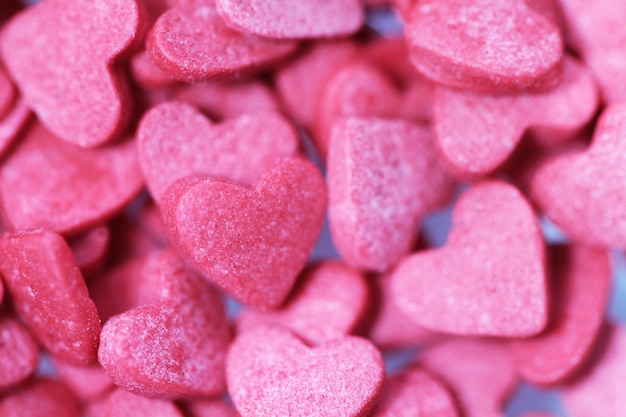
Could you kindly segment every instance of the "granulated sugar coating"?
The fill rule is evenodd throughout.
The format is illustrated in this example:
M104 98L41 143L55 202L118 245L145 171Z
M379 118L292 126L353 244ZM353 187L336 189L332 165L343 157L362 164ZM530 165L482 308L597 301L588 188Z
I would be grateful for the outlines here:
M621 103L607 106L597 124L592 144L587 150L553 158L538 168L531 180L531 192L540 208L575 242L585 245L608 247L626 248L626 212L620 208L626 206L626 172L623 168L626 161L626 152L624 152L624 136L626 132L626 104Z
M560 82L562 73L563 43L559 28L552 22L528 6L521 0L503 2L499 0L428 0L417 2L409 16L405 33L409 47L409 56L414 66L427 77L441 84L471 90L495 93L529 89L541 89L553 86Z
M31 7L10 21L4 29L1 45L2 58L25 100L36 113L43 124L58 136L68 142L85 147L94 147L115 139L128 121L130 100L127 85L119 70L113 69L115 61L121 54L140 41L143 35L141 8L135 0L101 0L85 2L81 0L48 0Z
M457 338L444 341L427 350L420 359L420 364L445 380L450 387L460 409L464 410L464 417L502 417L501 407L513 391L518 380L513 361L505 344L500 342L487 339Z
M329 193L329 220L333 241L345 262L353 267L383 272L397 264L401 258L409 252L417 237L416 233L423 217L443 205L450 199L454 184L441 163L433 143L433 136L429 129L403 119L387 119L350 117L335 123L330 140L330 150L327 162Z
M437 141L444 157L459 178L475 178L492 172L501 166L514 151L521 139L524 132L530 130L540 139L553 145L575 137L594 115L599 103L599 93L592 74L576 60L568 57L565 61L563 80L558 86L541 92L511 94L498 96L454 89L441 86L437 88L435 104L435 127Z
M437 377L422 369L414 367L386 380L381 397L374 411L370 417L459 417L455 400L450 391Z
M287 296L297 276L304 267L321 230L326 203L326 189L324 181L316 167L311 163L302 159L288 158L267 173L254 189L232 183L209 178L183 179L172 185L163 197L162 212L165 227L171 242L211 280L217 283L228 293L245 304L264 309L277 307Z
M152 29L147 42L147 50L157 66L176 79L193 82L223 77L238 78L244 73L267 67L273 61L286 56L295 51L297 43L290 41L273 40L252 35L243 34L227 27L220 18L211 0L205 3L192 4L171 8L159 18Z
M34 123L27 130L19 143L0 167L0 194L5 218L11 227L18 230L23 229L43 227L65 234L80 232L109 219L124 208L143 188L143 179L138 163L135 144L131 142L95 149L83 149L59 140L38 123Z
M61 417L77 417L81 416L81 409L78 402L67 388L61 382L46 378L41 378L29 382L7 396L0 399L0 415L4 417L46 417L50 416Z
M548 320L547 288L544 264L544 245L534 212L522 194L511 185L500 181L485 181L474 186L459 199L454 209L452 220L453 225L445 247L417 253L406 257L392 274L392 289L397 306L416 323L440 332L464 335L483 335L517 337L531 336L543 330Z
M99 417L183 417L182 412L170 401L159 399L148 398L130 393L122 389L118 389L108 397L102 407Z
M226 362L228 386L232 400L242 417L263 417L270 415L277 417L324 417L329 416L366 417L374 405L382 387L384 375L382 356L371 343L364 339L349 336L331 341L315 348L308 347L289 331L279 327L264 327L244 333L232 343Z
M218 125L214 125L205 116L192 106L181 102L168 102L153 108L142 118L137 134L137 141L140 162L148 188L157 203L161 202L162 196L166 189L177 180L191 175L200 176L210 176L252 186L278 162L287 157L294 156L298 151L299 143L296 131L286 119L277 112L264 112L243 115L237 118L228 120Z
M308 38L317 38L349 35L357 31L364 21L364 9L361 0L302 0L298 1L286 0L267 1L263 0L216 0L217 7L226 24L240 31L271 38L287 39Z
M581 247L563 245L549 248L550 259L551 299L552 314L548 327L539 336L513 341L512 351L520 374L527 380L540 385L555 384L564 380L579 370L587 358L599 335L608 301L611 282L611 275L609 259L606 251Z
M266 312L260 312L250 308L244 309L237 318L238 332L245 332L255 327L270 324L278 324L290 329L308 343L314 345L322 343L352 333L363 318L369 302L368 286L363 276L336 261L329 261L306 268L289 297L278 310Z
M613 326L608 331L604 341L599 347L595 360L591 362L589 371L571 384L565 388L563 400L565 407L571 416L578 417L594 416L611 417L622 417L626 407L626 398L623 394L623 377L626 372L626 332L622 327Z
M15 319L4 315L0 320L0 390L3 391L24 381L34 373L37 368L39 357L39 347L27 329Z
M69 247L60 235L43 229L29 231L23 231L0 237L0 251L3 255L3 259L0 263L0 273L11 296L16 311L26 322L36 338L52 355L69 363L80 365L87 365L95 360L100 330L100 324L95 305L89 297L86 285Z

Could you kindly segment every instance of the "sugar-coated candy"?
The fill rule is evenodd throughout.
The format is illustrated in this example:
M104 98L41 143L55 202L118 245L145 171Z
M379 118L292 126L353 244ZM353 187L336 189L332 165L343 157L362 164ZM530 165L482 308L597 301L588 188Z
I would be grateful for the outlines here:
M71 393L68 388L61 383L51 379L47 378L31 381L28 383L0 398L0 415L4 417L47 417L51 416L60 417L78 417L81 415L78 401Z
M445 247L411 254L401 261L392 276L392 289L397 306L413 321L433 330L462 335L483 335L517 337L530 336L543 330L548 320L548 308L544 245L534 211L522 194L513 185L494 180L479 183L466 192L456 204L452 217L453 227Z
M374 405L382 387L384 374L382 357L379 351L367 340L351 336L336 339L311 349L289 331L279 327L262 327L242 334L235 339L229 351L226 365L229 390L232 400L242 417L266 416L268 413L276 417L297 416L317 417L339 415L348 417L367 416Z
M37 368L39 357L39 347L29 332L20 322L9 316L3 315L0 319L0 392L25 380L35 372Z
M253 188L211 178L192 178L179 180L168 189L163 198L162 213L166 230L171 242L209 278L241 302L262 309L275 308L284 301L311 252L321 230L326 203L326 187L320 173L312 163L298 158L287 158L263 176L257 185Z
M183 417L182 413L173 402L167 400L150 398L145 397L128 392L122 389L118 389L107 398L100 411L99 417Z

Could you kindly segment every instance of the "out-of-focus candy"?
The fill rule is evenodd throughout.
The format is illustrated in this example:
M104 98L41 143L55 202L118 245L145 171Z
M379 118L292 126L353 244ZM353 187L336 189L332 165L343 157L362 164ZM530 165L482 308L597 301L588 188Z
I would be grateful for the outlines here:
M54 380L46 378L47 379L37 379L21 387L17 390L8 394L0 399L0 415L4 417L78 417L81 415L78 401L64 385Z
M3 316L0 320L0 391L4 391L6 388L11 387L25 380L34 373L37 367L39 358L39 347L29 332L16 320L7 316Z

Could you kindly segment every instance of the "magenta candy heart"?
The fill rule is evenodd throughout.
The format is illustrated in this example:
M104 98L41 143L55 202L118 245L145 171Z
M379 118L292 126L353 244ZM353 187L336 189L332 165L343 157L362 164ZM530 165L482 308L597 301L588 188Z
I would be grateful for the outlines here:
M255 189L211 178L183 179L172 185L163 197L162 212L165 228L172 243L198 268L210 279L218 284L231 295L246 304L263 309L276 307L285 299L293 285L297 276L304 266L321 230L326 203L326 191L324 181L316 167L303 159L288 158L262 177Z
M430 329L454 334L520 337L533 335L544 329L548 319L547 294L543 238L532 207L517 189L503 181L487 181L474 186L459 199L453 211L452 228L445 247L416 253L405 258L392 274L392 288L397 306L413 321Z
M290 332L280 327L264 327L242 334L233 342L227 357L227 375L229 391L234 404L242 417L264 417L269 414L278 417L324 417L335 415L350 417L366 417L374 405L382 387L384 375L382 356L371 343L364 339L348 336L331 341L315 348L310 348Z

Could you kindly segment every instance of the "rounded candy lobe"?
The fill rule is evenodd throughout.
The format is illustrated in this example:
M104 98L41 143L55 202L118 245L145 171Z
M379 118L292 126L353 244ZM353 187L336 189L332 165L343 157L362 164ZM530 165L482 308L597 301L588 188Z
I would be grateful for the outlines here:
M98 417L183 417L182 413L173 402L161 399L148 398L128 392L122 389L116 389L106 400L102 407Z
M95 361L101 327L96 308L88 293L86 285L70 249L64 239L56 233L40 229L6 235L0 238L0 252L4 253L4 258L0 265L0 272L11 296L17 313L24 319L36 338L54 357L76 365L86 365Z
M298 2L287 0L266 1L262 0L216 0L217 8L226 24L237 30L268 38L289 39L317 38L349 35L358 30L364 21L364 9L360 0L302 0Z
M339 415L347 417L366 416L374 405L382 387L384 373L382 356L371 343L364 339L348 336L331 341L314 348L309 348L289 331L279 327L262 327L239 335L229 350L226 367L229 391L234 404L242 417L260 417L269 414L278 417L316 417Z
M71 237L68 242L71 248L77 263L84 277L91 277L102 268L106 257L110 239L110 232L108 226L104 225L99 225L79 235Z
M11 387L25 380L35 372L37 368L39 357L39 347L27 329L16 320L7 316L0 318L0 391L4 391L6 388Z
M87 366L76 366L68 364L62 361L54 361L54 367L60 378L72 391L76 397L86 402L91 401L95 401L103 398L116 387L113 382L98 363L91 364Z
M234 297L245 304L262 309L274 308L281 304L288 294L312 250L322 227L326 203L326 188L322 176L312 163L298 158L287 158L263 176L254 189L229 182L208 178L183 179L173 184L166 192L161 206L165 229L173 245L208 278Z
M57 381L46 378L34 380L0 399L0 415L4 417L78 417L81 415L78 401L64 385Z
M117 58L141 38L144 24L143 7L134 0L101 0L90 2L78 0L48 0L30 7L12 19L4 30L1 46L2 58L29 106L35 111L42 123L56 135L68 142L85 147L99 146L116 138L126 123L130 105L130 99L125 81L120 72L113 68ZM111 21L117 22L112 31Z
M460 335L481 335L521 337L537 334L545 328L548 318L548 308L544 245L542 235L532 207L521 193L513 186L502 181L493 180L476 184L457 201L453 211L451 231L445 247L411 254L399 263L391 277L393 294L397 305L405 315L416 323L433 330Z

